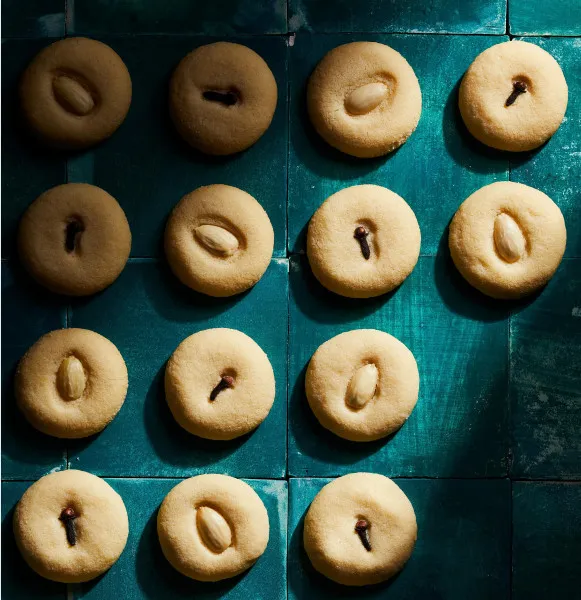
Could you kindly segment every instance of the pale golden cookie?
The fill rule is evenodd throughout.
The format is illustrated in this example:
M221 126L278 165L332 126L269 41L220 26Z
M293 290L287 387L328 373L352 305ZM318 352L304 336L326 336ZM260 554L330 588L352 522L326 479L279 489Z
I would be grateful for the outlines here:
M401 427L411 413L417 402L419 389L419 375L416 361L410 350L401 342L385 332L369 329L360 329L339 334L321 345L311 359L306 372L305 385L306 395L310 406L321 425L342 438L359 442L376 440L391 434Z
M39 339L20 360L15 377L15 392L18 404L27 419L33 426L46 434L61 438L83 438L103 430L117 414L124 402L128 386L128 377L126 365L116 346L106 338L90 330L72 328L52 331Z
M392 577L401 570L411 555L417 538L417 526L414 510L408 498L394 482L383 475L370 473L352 473L339 478L326 485L317 495L311 504L305 518L303 539L306 552L315 569L332 580L343 585L360 586L382 582Z
M251 338L237 330L222 328L201 331L186 338L173 353L167 364L165 376L166 399L176 421L189 432L207 439L226 440L238 437L256 428L267 416L275 399L275 380L273 370L266 354Z
M183 197L173 210L165 229L165 251L171 269L184 284L196 291L217 297L231 296L242 292L255 285L265 272L271 260L274 242L274 232L267 214L259 203L249 194L232 186L217 184L199 188Z
M115 199L102 189L88 184L69 183L57 186L45 192L30 205L20 221L18 233L18 249L20 258L25 268L38 282L54 292L74 296L85 296L101 291L115 281L124 268L131 250L131 232L124 212Z
M333 49L321 60L310 77L307 92L307 105L310 118L316 130L327 143L345 153L362 158L376 157L389 153L403 144L414 131L419 121L422 105L421 92L417 78L412 68L401 54L388 46L374 42L352 42Z
M36 135L48 144L64 149L80 149L95 145L113 134L124 120L131 102L132 88L130 76L124 63L114 50L99 41L80 37L74 37L60 40L43 49L33 60L24 72L20 87L21 105L27 122Z
M414 212L402 198L388 189L374 185L360 185L343 189L329 197L318 209L309 222L307 241L307 254L313 273L322 285L333 292L347 297L364 298L385 294L401 284L414 268L419 257L421 234Z
M226 155L242 151L253 145L267 130L272 120L277 102L277 85L273 75L265 61L254 51L243 45L226 42L218 42L199 47L184 58L174 71L170 84L170 114L178 132L192 146L205 153L215 155Z
M128 535L128 517L122 498L102 479L84 471L66 470L46 475L29 487L20 500L14 513L13 526L17 545L28 565L41 576L54 581L68 583L86 582L104 573L115 563L125 548Z
M241 480L225 475L208 474L193 477L182 482L172 489L164 500L158 512L157 525L158 534L163 553L172 566L182 574L199 581L216 581L236 576L251 567L265 551L269 538L269 521L267 512L260 498L250 486Z
M558 129L564 117L568 101L568 87L560 66L551 55L537 45L522 41L513 40L492 46L480 54L471 65L462 80L459 95L459 105L463 120L471 134L481 142L496 149L518 152L534 149L548 140Z
M532 293L546 284L556 271L564 254L566 243L566 228L560 208L547 196L538 190L519 183L509 182L497 182L479 189L464 201L456 213L450 225L449 246L454 263L465 279L473 286L489 296L503 299L518 298Z

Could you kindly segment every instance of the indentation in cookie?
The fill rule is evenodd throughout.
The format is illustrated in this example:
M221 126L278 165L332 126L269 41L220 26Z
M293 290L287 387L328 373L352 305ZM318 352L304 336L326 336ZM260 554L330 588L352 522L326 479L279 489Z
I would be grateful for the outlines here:
M73 216L68 219L65 230L65 248L68 253L75 252L79 246L82 233L85 231L85 227L80 217Z
M57 373L57 387L60 394L65 400L76 400L82 397L87 384L87 379L83 365L76 356L72 355L63 359Z
M361 86L350 92L346 97L344 103L346 111L352 115L362 115L367 114L379 106L390 94L389 89L385 83L381 82L373 82Z
M375 364L371 363L362 366L357 369L348 384L346 394L346 402L347 406L355 410L360 410L369 403L375 396L379 377L378 369Z
M225 228L217 225L208 224L204 224L195 228L194 233L196 240L208 251L222 257L227 257L231 256L239 249L240 243L238 239L235 235Z
M203 98L208 101L221 104L228 107L237 104L240 100L240 92L234 88L232 88L225 90L213 89L205 90L202 94Z
M504 262L512 263L516 262L524 256L526 249L526 240L522 231L515 219L507 213L501 213L495 218L494 227L494 241L496 252Z
M208 549L214 553L219 554L223 553L232 543L232 531L226 519L216 510L208 506L200 506L196 512L196 523L199 535L203 543Z
M97 95L88 82L81 74L74 72L66 72L62 71L57 73L53 79L52 84L53 93L56 100L63 109L78 116L85 116L92 112L97 104Z

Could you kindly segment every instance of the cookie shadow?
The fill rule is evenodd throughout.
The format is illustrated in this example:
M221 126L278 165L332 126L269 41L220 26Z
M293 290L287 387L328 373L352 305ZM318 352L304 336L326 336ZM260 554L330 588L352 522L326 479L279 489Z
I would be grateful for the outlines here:
M157 533L157 509L149 518L140 537L135 557L135 567L136 579L143 598L158 600L160 596L160 590L164 590L164 597L179 598L202 598L210 600L226 597L248 574L250 570L231 578L216 582L200 582L189 578L175 570L164 556Z
M322 600L340 598L360 598L368 596L375 598L384 597L403 571L401 571L389 580L378 584L362 586L347 586L339 584L329 579L314 569L304 548L303 539L304 521L308 507L301 517L299 522L292 534L289 545L289 567L293 567L292 562L297 563L298 568L289 568L288 577L289 587L297 600L318 599Z
M370 298L348 298L330 291L320 284L312 272L306 255L294 255L291 259L291 272L289 288L294 302L300 311L309 319L318 323L331 324L357 322L381 309L399 290L400 286L385 294Z
M451 257L448 243L449 223L440 239L434 263L434 276L437 290L444 304L452 311L459 315L477 321L490 322L506 320L513 314L521 311L535 301L542 292L542 290L522 299L514 300L505 300L492 298L482 293L467 282L455 266Z
M289 426L292 431L292 436L297 447L295 453L306 456L318 463L337 466L344 466L357 463L378 452L397 435L397 431L390 435L375 441L367 442L356 442L343 439L325 428L319 423L311 409L305 393L305 376L308 367L308 363L302 369L294 384L289 399ZM310 476L307 468L304 472L290 474L294 476Z
M166 400L164 384L165 364L158 370L150 386L145 398L144 409L144 423L147 435L157 456L163 464L183 469L184 476L193 474L194 470L206 467L221 461L234 453L252 437L257 429L232 440L212 440L201 438L186 431L174 419Z

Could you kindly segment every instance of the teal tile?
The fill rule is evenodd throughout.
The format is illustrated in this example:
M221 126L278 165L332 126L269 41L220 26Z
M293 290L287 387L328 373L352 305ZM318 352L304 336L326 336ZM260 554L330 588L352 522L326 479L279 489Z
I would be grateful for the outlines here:
M288 211L289 227L289 247L294 251L302 251L308 221L320 204L333 193L348 186L366 183L381 185L401 195L416 213L422 232L422 254L436 254L440 240L449 221L462 201L475 190L494 181L508 179L508 160L503 154L487 148L475 140L465 129L457 107L458 84L468 66L481 51L506 38L477 36L334 35L316 36L298 34L290 51L291 95ZM386 157L371 159L359 159L345 155L327 145L316 133L309 122L305 104L305 86L310 73L326 52L341 44L360 40L377 41L391 46L403 54L417 74L422 91L423 109L418 128L404 145Z
M156 527L157 511L166 494L181 480L123 479L111 479L107 482L123 497L129 515L130 531L127 545L118 562L102 577L91 583L72 586L72 598L96 600L118 598L129 600L162 598L166 600L193 598L207 600L222 598L233 600L250 598L257 600L286 600L287 512L288 494L286 481L246 480L262 499L268 512L270 528L269 542L266 551L249 571L234 578L212 583L196 582L182 575L173 568L165 558L160 547Z
M67 596L66 585L46 580L35 573L25 562L17 548L14 537L12 523L14 508L32 482L18 482L2 482L1 489L2 542L1 565L2 578L1 587L1 595L4 600L65 600Z
M510 32L514 35L542 35L577 36L581 35L581 4L576 0L553 0L549 3L545 0L509 0Z
M508 436L507 365L508 348L507 305L487 298L469 286L456 271L446 251L442 251L436 258L422 257L411 276L393 294L365 301L342 298L324 290L314 279L305 258L293 257L290 263L289 417L289 473L293 476L333 476L360 470L381 472L391 476L456 477L489 477L505 475L507 470ZM310 410L304 391L304 374L310 358L321 343L344 331L371 327L388 332L406 344L416 356L420 375L420 395L415 409L403 427L390 438L368 443L349 442L329 432L320 425Z
M579 567L579 558L581 554L581 516L579 510L581 503L581 484L563 483L514 482L513 487L513 550L512 565L513 571L512 596L513 600L543 600L547 598L554 600L567 600L578 598L581 585L581 571Z
M524 40L537 44L551 54L561 66L565 75L569 90L569 102L564 121L558 131L544 146L534 151L512 156L510 179L539 189L551 197L557 204L563 213L567 228L567 246L565 256L574 257L581 257L581 213L578 208L581 201L581 190L577 184L581 177L581 71L579 67L579 55L581 40L567 39L550 39L530 38Z
M48 332L65 326L66 307L61 298L52 295L31 282L13 263L4 262L1 269L2 281L2 395L1 422L2 452L2 479L34 479L54 470L66 468L66 447L64 441L42 434L28 424L21 412L17 409L13 386L14 374L19 360L29 347L41 336Z
M501 34L505 32L506 0L435 0L431 2L387 2L380 0L366 0L355 2L348 0L340 0L331 3L325 0L289 0L289 31L334 32L400 32Z
M289 490L289 600L321 600L343 598L418 600L488 600L492 598L506 600L510 597L510 483L506 480L395 480L413 504L418 524L418 540L411 558L401 573L389 582L361 588L341 586L332 582L315 571L305 553L302 540L304 516L311 502L329 479L291 479Z
M41 38L63 36L65 32L65 0L2 0L2 38L14 37Z
M262 138L247 151L228 157L210 157L195 151L181 140L170 121L168 110L168 84L171 73L180 60L195 47L215 40L165 36L151 37L130 37L105 39L120 55L127 64L133 83L133 100L127 119L117 132L105 143L85 153L77 154L68 164L69 181L92 183L105 189L117 199L127 214L133 236L132 257L158 256L161 251L163 233L167 216L182 196L200 186L215 183L229 184L241 188L254 196L266 210L272 222L275 234L275 256L284 256L286 240L287 105L286 66L287 47L282 37L260 37L233 39L249 46L263 57L271 68L278 83L279 99L273 122Z
M581 425L581 357L578 344L581 339L581 259L565 259L553 279L539 297L524 310L511 318L510 328L511 372L510 392L512 404L513 440L513 457L512 476L519 478L548 479L581 479L581 440L579 436Z
M2 43L2 183L2 258L12 254L18 222L25 209L46 189L65 182L65 155L43 147L35 142L25 128L20 113L18 99L18 85L21 74L35 55L51 41L45 40L7 40Z
M112 0L68 0L68 34L202 34L206 35L265 34L283 33L287 32L286 21L286 0L270 0L263 2L252 0L229 0L218 2L203 2L186 0Z
M281 478L286 474L286 453L287 375L286 371L288 263L283 260L273 261L263 278L252 290L240 296L221 299L196 294L178 282L164 263L150 260L138 260L130 262L116 283L101 294L73 305L71 325L91 329L104 335L117 345L128 366L129 388L127 399L114 421L100 435L69 446L71 466L107 476L186 476L207 472L218 472L238 477ZM163 384L165 363L182 340L197 331L215 327L227 327L239 329L254 339L269 356L276 378L276 398L269 416L253 433L228 442L204 440L188 433L175 422L166 403Z

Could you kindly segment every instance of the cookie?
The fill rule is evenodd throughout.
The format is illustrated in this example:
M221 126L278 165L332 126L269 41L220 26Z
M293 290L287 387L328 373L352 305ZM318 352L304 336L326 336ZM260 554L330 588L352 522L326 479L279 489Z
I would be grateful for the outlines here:
M20 500L14 512L13 527L17 545L28 565L41 576L54 581L66 583L79 583L91 580L107 571L118 559L125 547L128 535L128 517L122 498L102 479L84 471L66 470L46 475L29 487Z
M34 279L53 292L74 296L86 296L101 291L113 283L124 269L131 250L131 232L124 212L115 199L102 189L88 184L68 183L47 190L30 205L20 221L18 233L18 250L21 262Z
M250 486L241 480L226 475L206 474L184 480L171 490L164 500L158 512L157 529L163 553L172 566L185 576L201 581L217 581L236 576L251 567L265 551L269 537L269 521L267 512L260 498Z
M194 148L211 155L228 155L242 151L256 143L269 127L275 111L278 93L275 78L265 61L254 51L243 45L226 42L219 42L199 47L182 59L173 74L170 83L169 104L171 117L179 134Z
M464 201L456 213L450 225L449 236L449 245L453 261L464 278L474 287L493 298L505 299L518 298L532 293L544 286L552 278L560 263L566 247L566 229L563 216L557 205L546 195L538 190L519 183L509 182L497 182L479 189Z
M339 478L324 486L312 502L305 517L303 540L306 552L314 568L328 578L343 585L360 586L379 583L392 577L401 570L411 555L417 538L417 526L414 510L408 498L394 482L383 475L371 473L352 473Z
M167 402L174 417L181 427L193 434L203 438L215 440L230 440L252 431L267 417L275 399L275 380L272 367L266 354L250 337L237 330L222 328L199 331L185 339L173 353L167 364L165 375L165 389Z
M359 329L340 334L320 345L312 357L306 371L305 386L306 396L312 410L321 425L344 439L361 442L377 440L393 433L403 425L416 405L419 389L419 375L416 361L410 350L401 342L387 333L371 329Z
M420 118L422 103L420 87L414 71L402 55L388 46L374 42L352 42L334 48L320 61L309 79L307 91L307 106L311 122L318 133L328 144L347 154L362 158L376 157L387 154L402 145L414 131Z
M165 253L171 268L180 281L194 290L215 297L231 296L245 291L256 284L269 266L272 255L274 242L274 232L268 216L260 204L249 194L232 186L217 184L199 188L183 197L174 209L167 223L165 233Z
M418 223L413 211L401 197L386 188L374 185L360 185L343 189L329 197L314 214L309 224L307 238L307 254L313 273L322 285L331 291L344 296L355 298L367 298L384 294L399 286L415 267L419 256L421 236Z
M558 129L564 117L568 101L568 87L560 66L551 55L537 45L522 41L513 40L492 46L480 54L471 65L462 80L459 93L459 107L463 120L471 134L485 145L502 150L517 152L534 149L546 142Z
M29 422L37 429L51 436L70 439L87 437L104 429L117 414L124 402L128 386L128 377L126 365L116 346L106 338L90 330L72 328L53 331L41 337L26 353L19 362L15 378L15 393L18 405Z
M23 75L20 86L20 100L24 116L33 132L43 141L52 146L65 149L80 149L92 146L111 136L125 119L131 102L132 86L129 73L121 58L108 46L98 41L80 37L73 37L58 41L43 49L29 65Z

